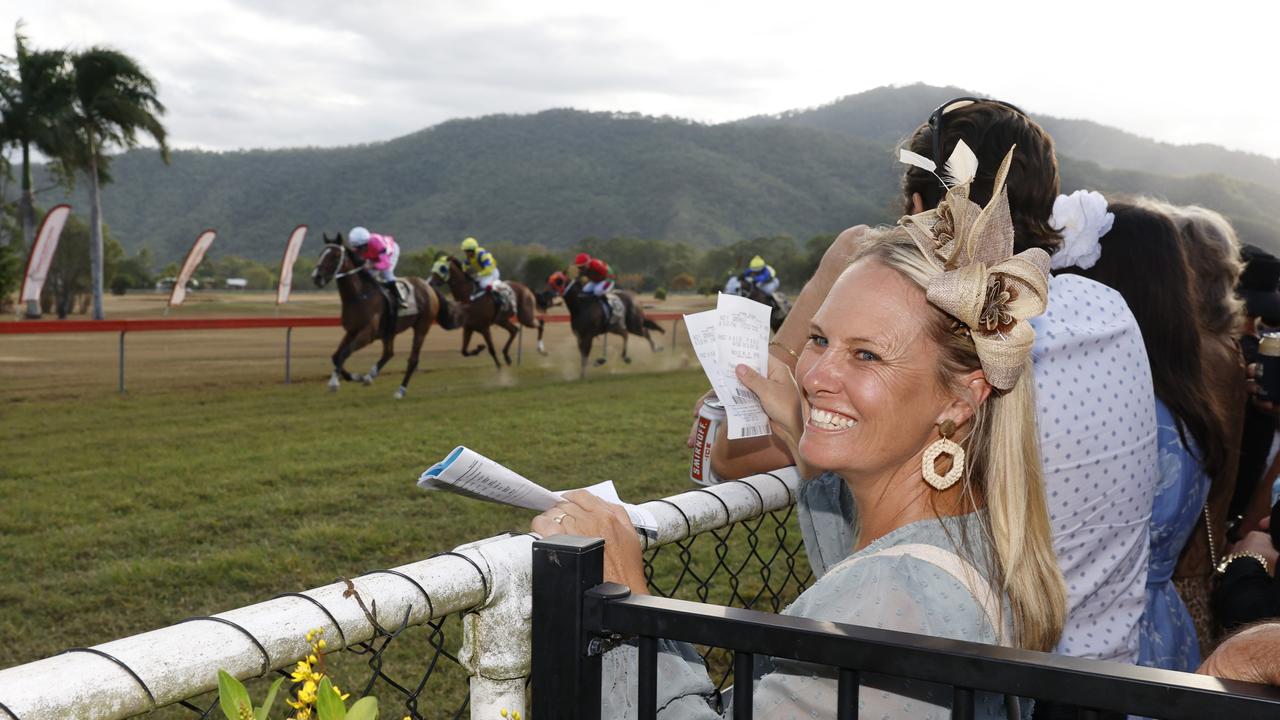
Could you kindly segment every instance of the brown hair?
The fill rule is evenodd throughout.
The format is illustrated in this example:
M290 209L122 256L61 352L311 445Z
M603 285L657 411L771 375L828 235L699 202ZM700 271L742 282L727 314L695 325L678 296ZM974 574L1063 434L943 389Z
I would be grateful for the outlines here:
M1184 429L1195 441L1194 453L1210 477L1218 477L1228 454L1226 430L1215 417L1212 394L1204 381L1199 297L1192 292L1192 274L1185 251L1187 245L1170 215L1145 205L1110 200L1108 210L1116 216L1112 229L1101 239L1102 255L1091 268L1067 267L1061 272L1082 275L1119 291L1138 323L1150 363L1155 394L1180 423L1180 434Z
M1061 234L1050 226L1049 220L1059 189L1059 173L1052 139L1039 125L1025 115L1007 106L992 102L979 102L945 113L942 124L942 158L933 158L940 170L959 139L963 139L978 157L978 173L970 188L970 198L983 207L990 201L995 173L1010 148L1016 146L1007 186L1015 234L1015 253L1036 246L1051 254L1061 245ZM919 192L925 209L933 209L944 198L945 190L931 173L911 165L904 176L902 185L906 214L912 214L912 195ZM926 123L917 128L905 146L926 158L933 154L933 129Z

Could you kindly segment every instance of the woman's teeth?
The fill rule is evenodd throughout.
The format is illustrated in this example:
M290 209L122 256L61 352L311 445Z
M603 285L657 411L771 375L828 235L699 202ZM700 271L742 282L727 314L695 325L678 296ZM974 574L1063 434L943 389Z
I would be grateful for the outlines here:
M810 422L815 426L822 429L840 430L851 428L857 424L856 420L840 414L816 408L811 408L810 417Z

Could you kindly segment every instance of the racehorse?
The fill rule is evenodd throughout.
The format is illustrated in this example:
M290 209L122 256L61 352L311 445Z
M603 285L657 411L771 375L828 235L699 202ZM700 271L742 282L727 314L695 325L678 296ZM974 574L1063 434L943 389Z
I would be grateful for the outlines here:
M647 318L632 294L625 291L612 291L621 302L624 315L620 323L614 318L607 318L601 298L583 293L581 282L569 281L563 273L554 273L548 281L551 291L559 294L570 313L572 330L577 340L581 358L581 378L585 378L588 360L595 337L607 333L622 336L622 358L627 364L631 362L628 352L628 336L632 334L646 338L653 352L661 351L650 335L650 331L665 332L662 327ZM598 358L595 365L605 364L605 358ZM557 285L563 285L563 291L557 290Z
M418 310L417 314L397 317L395 327L388 332L385 323L389 303L397 301L387 296L382 286L362 264L340 233L332 238L324 234L324 245L312 275L316 287L323 287L335 279L342 303L342 325L345 333L332 358L334 368L328 386L331 391L337 391L341 380L362 382L369 386L394 354L394 335L409 328L413 328L413 342L404 379L394 395L396 399L404 398L411 377L417 368L421 349L427 333L434 321L448 328L447 313L449 308L441 294L417 277L400 278L411 288ZM350 354L379 339L384 343L382 355L367 374L353 376L343 366Z
M743 278L736 293L752 300L771 307L770 323L772 331L776 332L784 322L791 308L791 303L780 293L769 294L760 289L752 280Z
M449 273L444 280L448 285L455 301L462 306L461 318L463 330L462 354L467 357L477 355L487 348L498 370L503 366L498 360L490 329L495 324L508 330L509 336L501 352L508 366L512 364L509 350L521 325L537 329L537 351L545 355L543 340L544 321L536 316L534 295L524 284L516 282L506 282L515 297L515 308L500 313L496 298L492 292L486 292L473 299L478 284L465 270L457 257L448 256ZM477 331L485 340L473 350L469 349L471 335Z

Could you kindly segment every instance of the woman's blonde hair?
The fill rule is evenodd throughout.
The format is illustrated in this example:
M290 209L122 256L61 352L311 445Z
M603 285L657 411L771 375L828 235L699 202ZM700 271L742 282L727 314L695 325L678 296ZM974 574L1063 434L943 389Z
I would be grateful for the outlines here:
M1028 356L1019 381L1008 392L993 391L985 403L974 409L972 428L962 442L966 457L963 480L968 494L980 493L988 512L987 530L994 557L990 558L994 585L1003 589L1009 599L1016 646L1050 652L1058 642L1066 616L1065 586L1054 551L1043 483L1043 472L1037 436L1035 399ZM940 272L926 259L906 231L899 227L871 233L850 263L872 257L926 290L930 279ZM929 336L940 346L939 384L961 396L960 377L982 366L972 341L957 331L955 319L936 308Z

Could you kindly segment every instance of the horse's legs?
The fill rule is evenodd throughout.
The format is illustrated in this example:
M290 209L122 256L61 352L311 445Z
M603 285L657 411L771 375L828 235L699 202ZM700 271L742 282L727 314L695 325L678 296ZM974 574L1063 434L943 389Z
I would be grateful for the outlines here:
M414 336L406 372L400 386L397 390L394 397L397 399L401 399L405 396L409 382L418 365L421 348L425 340L430 325L421 329L414 327Z
M593 342L593 338L589 336L578 336L578 344L581 357L580 379L585 379L588 362L592 347Z
M394 336L387 336L382 338L383 344L383 351L381 356L370 369L369 373L359 378L366 386L371 385L373 381L380 373L382 369L394 355Z
M486 341L486 345L482 345L481 349L487 348L494 362L497 369L501 370L502 366L499 360L498 360L491 334L491 326L483 328L479 331Z
M628 354L628 346L629 334L625 328L620 332L618 333L622 338L622 358L625 364L630 364L632 361Z
M514 341L519 330L519 326L509 318L496 323L508 331L509 335L502 352L507 365L510 366L512 362L510 357L509 350Z
M537 326L537 350L542 356L547 354L544 347L543 337L545 321L539 318Z
M349 348L356 334L348 330L344 335L337 348L331 357L334 367L328 385L330 391L336 392L339 388L341 380L351 381L355 379L342 367L345 360L354 351Z

